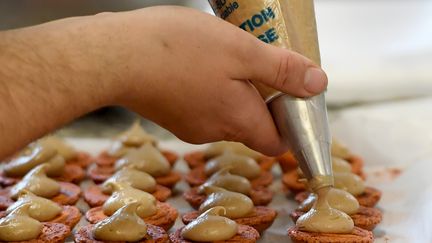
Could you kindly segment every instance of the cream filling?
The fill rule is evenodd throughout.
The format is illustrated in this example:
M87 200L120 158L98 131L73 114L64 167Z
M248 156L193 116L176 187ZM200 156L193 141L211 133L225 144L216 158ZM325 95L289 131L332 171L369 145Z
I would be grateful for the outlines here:
M357 196L363 193L365 189L365 185L363 180L357 175L352 173L334 173L334 187L340 189L344 190L355 196Z
M333 156L332 159L332 168L333 172L342 172L351 173L352 169L351 165L345 160L341 158Z
M23 204L16 208L12 211L5 217L0 219L0 241L10 242L19 241L27 241L35 239L42 233L43 225L38 221L29 216L29 212L30 204Z
M351 152L349 150L346 146L342 144L338 141L334 139L332 140L331 153L331 154L336 157L342 158L343 159L347 159L351 156Z
M181 234L182 238L193 241L202 242L206 242L223 241L228 240L235 236L238 230L238 226L236 222L230 219L225 217L225 209L222 207L215 207L208 210L202 214L196 219L187 225L182 229Z
M45 170L49 167L46 163L38 166L33 169L26 175L24 177L20 182L13 186L10 192L13 199L17 199L19 195L20 191L25 190L29 191L38 196L46 198L52 198L60 193L60 184L56 181L52 179L47 177Z
M210 186L214 186L223 188L230 191L237 192L247 195L251 195L250 194L252 190L252 186L248 179L245 178L237 175L233 175L229 172L229 168L225 168L221 170L212 175L204 184L199 187L199 192L202 193L204 192L204 188Z
M332 170L334 173L339 172L345 172L350 173L352 170L352 168L350 164L346 161L340 158L332 156ZM297 166L297 172L300 178L304 178L304 174L299 166L298 168Z
M38 141L31 144L22 151L19 156L15 158L11 161L5 165L4 169L5 175L15 177L23 176L35 167L41 164L50 164L46 171L48 175L53 176L58 176L62 174L64 169L65 163L64 159L58 155L55 149L42 143Z
M131 166L136 169L147 173L154 177L163 176L169 174L171 169L170 165L168 161L159 150L152 145L148 143L140 148L129 152L122 158L116 161L115 166L117 170L123 167L127 166Z
M107 151L108 155L112 156L116 158L120 158L124 156L130 151L137 148L137 147L130 146L126 146L121 143L123 142L117 141L113 141L113 142L110 147Z
M220 206L224 207L226 211L225 216L231 219L235 219L245 217L249 215L253 212L254 205L251 199L245 195L240 193L228 191L224 189L216 187L208 187L204 188L205 192L208 196L205 201L201 204L199 208L199 212L202 213L213 207Z
M139 204L137 211L138 215L143 218L148 217L154 215L157 211L157 206L156 208L157 201L154 196L146 192L136 189L125 183L115 182L106 185L112 187L112 192L111 196L107 199L103 205L103 210L104 214L109 216L114 214L117 210L126 205L132 202L138 202Z
M235 154L232 152L228 151L220 155L215 157L211 159L206 163L205 168L205 172L208 176L213 174L219 170L226 167L230 167L230 172L233 174L239 175L246 178L250 179L254 179L260 176L261 170L260 166L256 162L255 160L249 157L243 155Z
M341 211L330 207L327 201L327 194L329 190L329 187L325 187L317 190L316 192L318 197L312 208L308 212L304 214L297 220L296 225L301 231L315 232L326 233L351 233L354 227L353 221L350 216Z
M124 145L129 146L140 146L146 143L150 143L151 144L156 145L156 138L145 131L141 125L140 124L139 120L136 120L127 130L118 136L117 140L121 141Z
M44 222L49 221L53 219L59 215L63 210L61 206L54 202L50 200L37 196L29 191L25 190L20 192L19 197L17 201L7 208L6 213L8 214L10 213L19 207L25 204L29 204L30 206L28 210L29 216L39 221Z
M125 205L119 209L111 216L97 223L93 228L93 236L96 240L105 241L122 241L133 242L138 241L144 238L147 234L147 226L145 222L137 215L137 211L141 203L136 202L134 203L130 203Z
M112 176L103 183L101 187L102 191L107 194L111 194L112 187L107 185L113 182L119 182L126 183L135 188L146 192L153 193L156 189L156 182L154 178L150 175L142 171L127 167L124 167L118 171Z
M204 151L205 156L207 159L221 155L227 151L230 151L234 153L252 158L256 160L263 156L262 155L262 154L251 149L241 143L236 142L220 141L222 142L218 142L210 144Z
M108 150L108 154L118 158L122 157L128 153L130 149L138 148L147 143L153 144L155 146L157 145L157 141L155 137L149 134L143 129L138 120L136 120L127 130L119 135L113 142L111 146Z
M59 155L65 159L67 161L73 159L77 156L77 152L73 147L68 144L62 139L56 136L50 135L52 136L47 136L39 140L42 145L43 143L43 146L48 146L55 149Z
M330 207L344 212L349 215L352 215L358 212L359 204L356 198L346 191L335 188L331 188L328 192L327 197L328 203ZM303 201L298 208L300 211L306 212L310 210L315 202L317 198L317 194L311 193L306 200Z

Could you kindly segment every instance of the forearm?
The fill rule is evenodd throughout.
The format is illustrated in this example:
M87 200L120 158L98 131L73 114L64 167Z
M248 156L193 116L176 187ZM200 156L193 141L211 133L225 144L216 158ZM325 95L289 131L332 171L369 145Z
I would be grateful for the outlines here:
M86 33L86 24L82 24L75 20L62 20L61 25L55 22L29 28L10 31L0 32L0 95L2 99L0 103L0 131L1 137L0 158L15 151L29 142L56 128L65 124L75 118L104 105L112 104L117 96L116 91L120 92L111 76L104 72L104 64L97 61L103 51Z

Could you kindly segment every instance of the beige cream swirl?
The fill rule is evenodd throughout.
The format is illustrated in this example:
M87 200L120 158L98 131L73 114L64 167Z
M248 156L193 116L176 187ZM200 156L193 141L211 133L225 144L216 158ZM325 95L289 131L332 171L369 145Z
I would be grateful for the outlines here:
M128 129L119 135L113 142L111 146L108 150L108 154L115 157L119 158L123 156L132 149L140 147L145 144L149 143L155 146L157 145L157 141L155 137L150 135L144 130L140 124L139 120L136 120Z
M38 141L31 144L21 153L15 158L5 165L4 169L5 175L15 177L23 176L35 167L41 164L47 164L50 166L46 168L46 173L50 176L58 176L62 174L64 170L65 163L64 158L57 154L57 151L53 147L45 145L44 143Z
M251 149L241 143L235 142L222 141L220 142L216 142L209 145L204 151L205 156L207 159L221 155L226 152L229 151L233 152L233 153L245 156L252 158L256 160L261 157L262 157L262 154Z
M361 194L365 191L365 184L363 180L357 175L352 173L334 173L334 184L335 188L338 188L346 191L350 193L355 196L357 196Z
M130 184L117 182L112 182L107 185L112 187L112 192L111 196L107 199L103 205L103 210L104 214L109 216L114 214L117 210L126 205L132 202L139 202L139 206L137 210L138 215L143 218L153 215L157 212L157 201L154 196L146 192L134 188L129 185Z
M350 216L341 211L330 207L327 198L327 194L330 188L326 187L325 188L321 188L316 191L318 196L316 201L312 208L306 213L301 216L296 222L296 226L302 231L314 232L327 233L351 233L354 227L354 223Z
M348 214L348 215L352 215L358 212L359 204L356 198L346 191L335 188L331 188L328 192L327 196L328 204L333 208L339 210ZM306 212L310 210L315 202L317 198L317 194L311 193L306 200L305 200L299 205L298 209L304 212Z
M28 210L29 216L39 221L44 222L49 221L53 219L58 216L62 212L63 208L56 203L50 200L37 196L31 192L26 190L22 190L24 191L19 192L19 197L17 201L7 208L6 213L8 214L10 213L22 205L29 204L30 206Z
M344 172L349 173L352 171L351 166L348 162L343 159L336 157L333 156L332 159L332 169L334 173ZM297 173L298 173L300 178L304 178L304 175L300 167L297 167Z
M341 158L333 156L332 159L332 166L333 172L343 172L350 173L352 170L352 168L350 164L345 160Z
M182 229L181 234L182 238L193 241L202 242L206 242L223 241L228 240L235 236L238 230L238 226L236 222L224 216L225 216L225 207L217 207L211 208L206 211L193 221L187 225Z
M16 208L12 211L5 217L0 219L0 241L4 242L27 241L32 240L37 238L42 233L43 225L38 221L29 216L29 212L30 204L23 204Z
M237 192L233 192L217 187L205 187L205 193L208 195L205 201L201 204L199 208L199 212L202 213L213 207L220 206L224 207L226 209L225 216L231 219L235 219L245 217L251 215L254 209L254 205L251 199L247 196L243 194Z
M45 170L48 168L48 164L41 164L33 169L27 174L25 176L22 180L12 187L10 192L13 199L17 199L21 190L27 190L33 193L38 196L46 198L52 198L60 193L60 184L56 181L52 179L47 177Z
M101 221L94 225L92 233L94 238L101 241L122 241L133 242L138 241L146 237L147 233L147 226L145 222L137 215L137 211L140 205L141 204L137 202L133 202L125 205L119 209L111 216Z
M163 176L169 174L171 169L170 165L167 159L163 155L160 151L151 144L147 143L138 149L130 150L125 156L115 162L115 167L117 170L123 167L128 166L132 166L137 169L145 172L149 174L154 177Z
M219 170L225 167L230 167L230 173L238 175L250 179L254 179L260 176L261 171L260 167L255 160L250 157L238 154L228 151L220 155L215 157L211 159L206 163L204 171L208 176L213 174Z
M345 145L341 144L338 140L332 139L331 154L336 157L338 157L343 159L347 159L351 157L351 153L350 151Z
M249 196L252 190L252 186L248 179L238 175L234 175L229 172L230 168L224 168L212 175L204 184L199 187L199 192L203 194L205 186L214 186L223 188L227 190L241 193Z
M56 136L52 135L43 138L39 140L40 142L43 146L47 146L55 149L59 155L65 159L67 161L76 158L77 154L77 151L72 146L68 144L62 139Z
M112 176L103 183L101 187L103 192L108 194L112 194L112 186L107 186L113 182L121 182L126 183L135 188L146 192L153 193L156 189L156 184L157 184L155 180L152 176L147 173L135 169L130 167L124 167L119 170Z

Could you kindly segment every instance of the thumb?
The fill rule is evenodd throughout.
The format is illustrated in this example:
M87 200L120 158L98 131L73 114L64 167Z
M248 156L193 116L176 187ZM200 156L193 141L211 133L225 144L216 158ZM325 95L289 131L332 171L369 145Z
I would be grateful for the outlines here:
M255 48L255 51L248 52L249 54L246 70L250 80L256 81L288 94L299 97L307 97L316 95L322 92L326 89L328 81L326 74L322 69L307 58L293 51L277 47L264 43L260 43L258 48Z

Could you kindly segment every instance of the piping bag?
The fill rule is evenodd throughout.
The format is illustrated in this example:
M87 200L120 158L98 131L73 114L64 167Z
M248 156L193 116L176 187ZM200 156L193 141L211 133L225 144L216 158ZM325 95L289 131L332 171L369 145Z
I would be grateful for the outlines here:
M309 187L314 191L322 187L333 186L333 179L331 159L331 138L328 123L326 106L324 93L310 98L298 98L284 94L260 83L252 82L266 102L279 132L295 157L308 182ZM320 65L320 57L317 34L313 0L208 0L217 16L247 31L266 43L298 52Z

